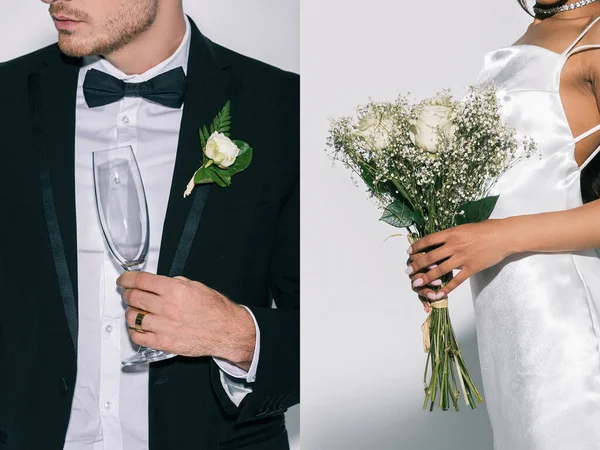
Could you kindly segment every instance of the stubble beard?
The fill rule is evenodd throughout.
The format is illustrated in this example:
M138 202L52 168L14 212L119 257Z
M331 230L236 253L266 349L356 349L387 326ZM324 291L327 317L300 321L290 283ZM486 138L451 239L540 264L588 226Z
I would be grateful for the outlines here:
M78 57L102 55L108 55L128 45L149 29L155 21L158 13L158 0L141 0L142 5L137 5L130 11L121 11L108 17L92 37L82 38L78 37L76 32L65 30L60 30L58 44L62 52L71 57Z

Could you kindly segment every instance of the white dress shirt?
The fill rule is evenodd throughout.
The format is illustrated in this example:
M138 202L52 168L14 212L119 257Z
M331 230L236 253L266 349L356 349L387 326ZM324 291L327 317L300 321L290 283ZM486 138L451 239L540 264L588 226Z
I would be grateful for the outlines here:
M75 149L75 168L77 233L79 325L76 385L64 450L148 450L148 392L149 366L145 364L122 368L121 361L137 352L137 346L130 341L124 316L125 308L115 281L122 272L106 246L95 205L92 163L92 151L130 145L136 157L144 183L150 219L149 250L144 271L156 273L162 234L174 167L183 108L175 109L152 103L141 98L126 98L102 107L88 108L83 93L83 84L87 71L94 68L127 82L143 82L180 65L186 73L191 39L191 26L186 16L186 33L181 45L171 57L141 75L126 75L103 58L88 58L80 70L77 92ZM221 380L225 390L236 406L252 389L259 357L260 330L252 314L256 328L256 344L254 358L248 372L224 360L214 358L221 370ZM197 168L190 167L190 177Z

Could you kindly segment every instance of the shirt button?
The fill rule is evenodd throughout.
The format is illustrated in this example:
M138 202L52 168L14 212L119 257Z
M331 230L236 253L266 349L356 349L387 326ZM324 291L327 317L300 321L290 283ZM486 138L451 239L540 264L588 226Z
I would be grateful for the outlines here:
M113 329L113 326L109 324L107 326L106 324L105 330L107 334L108 334L112 333Z
M130 118L129 120L128 116L123 116L122 118L122 122L125 124L129 124L130 122Z
M108 401L103 404L105 405L103 405L106 410L108 410L112 409L112 402Z

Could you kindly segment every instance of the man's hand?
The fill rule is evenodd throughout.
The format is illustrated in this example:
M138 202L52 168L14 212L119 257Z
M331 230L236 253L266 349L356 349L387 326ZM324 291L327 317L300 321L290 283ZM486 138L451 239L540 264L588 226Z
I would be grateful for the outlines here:
M256 338L255 325L249 312L243 307L231 301L221 294L201 283L182 277L171 278L143 272L126 272L117 279L117 285L123 289L122 297L127 306L126 319L132 341L139 345L191 357L212 356L228 360L245 370L249 369L253 357ZM143 328L147 333L137 332L134 327L136 317L140 310L148 312L143 319Z

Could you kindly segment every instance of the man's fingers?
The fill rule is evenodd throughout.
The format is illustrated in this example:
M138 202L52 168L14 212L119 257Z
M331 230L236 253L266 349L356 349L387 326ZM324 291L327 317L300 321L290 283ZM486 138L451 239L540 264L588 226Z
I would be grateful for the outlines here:
M143 315L141 326L145 332L157 333L165 331L167 326L167 320L164 318L158 315L150 313L147 313ZM142 314L146 311L141 311L135 308L128 307L125 313L126 323L129 329L135 329L136 321L138 314L142 313Z
M125 313L126 323L129 328L136 329L136 321L139 314L143 314L142 325L141 325L144 331L154 331L153 324L153 314L146 313L135 308L128 307Z
M155 334L151 332L143 333L138 332L134 329L130 328L128 330L130 338L135 344L146 347L151 348L158 350L162 350L156 347L156 339Z
M185 277L181 276L176 276L172 278L175 279L185 281L191 281L191 280Z
M149 273L147 272L124 272L117 280L117 285L122 288L127 289L136 289L160 295L167 293L173 285L173 279L168 277Z
M121 294L122 300L129 306L144 311L157 314L161 312L161 305L165 302L162 302L159 296L153 293L136 289L125 289Z

